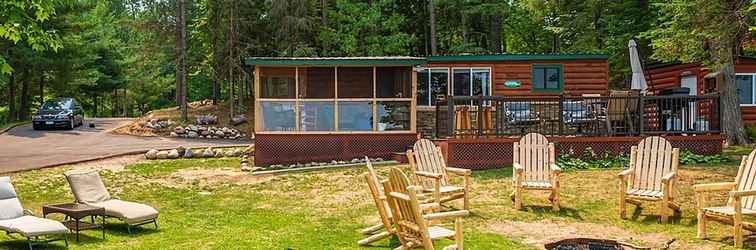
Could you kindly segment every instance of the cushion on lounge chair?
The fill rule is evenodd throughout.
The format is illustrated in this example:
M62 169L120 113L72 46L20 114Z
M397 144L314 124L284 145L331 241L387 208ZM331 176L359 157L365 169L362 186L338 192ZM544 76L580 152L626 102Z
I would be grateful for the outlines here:
M6 231L19 233L26 237L31 237L44 235L61 234L66 234L70 231L60 222L48 219L31 216L22 216L17 218L5 220L0 220L0 228Z
M24 215L23 209L14 189L9 177L5 176L6 177L0 177L0 220L14 219L20 217Z
M116 199L112 199L98 203L90 203L89 205L101 207L104 207L106 211L106 215L119 218L129 224L134 224L143 222L154 219L158 217L158 211L152 207L147 205L133 202L124 201Z
M88 170L86 171L69 171L64 174L66 177L77 202L86 204L103 202L112 198L103 183L101 178L96 170Z

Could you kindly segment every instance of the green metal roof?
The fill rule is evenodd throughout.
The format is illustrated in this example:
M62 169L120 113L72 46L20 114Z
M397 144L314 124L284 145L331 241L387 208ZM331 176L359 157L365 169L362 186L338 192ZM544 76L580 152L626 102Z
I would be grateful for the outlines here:
M398 66L396 65L409 66L419 65L426 62L425 58L417 57L395 56L397 57L253 57L247 58L246 63L248 65L277 65L284 66L289 65L293 66L298 65L331 66L351 65L355 66L382 65L389 65Z
M569 60L592 59L599 59L604 60L608 59L608 55L601 53L575 53L571 54L492 54L470 55L446 55L430 56L426 58L428 62L452 62L475 61L522 61L545 60Z

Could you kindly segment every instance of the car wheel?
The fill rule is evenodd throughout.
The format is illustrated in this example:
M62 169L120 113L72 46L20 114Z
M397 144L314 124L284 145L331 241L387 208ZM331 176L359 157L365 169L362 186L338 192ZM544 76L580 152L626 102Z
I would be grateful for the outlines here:
M33 130L40 130L41 128L39 125L33 124Z

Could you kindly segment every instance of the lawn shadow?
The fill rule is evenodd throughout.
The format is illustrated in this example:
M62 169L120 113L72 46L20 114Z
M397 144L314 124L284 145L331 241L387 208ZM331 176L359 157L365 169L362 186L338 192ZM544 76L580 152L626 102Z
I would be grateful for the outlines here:
M654 207L654 214L647 214L644 218L640 219L643 211L643 207L637 206L633 211L632 215L629 220L640 222L644 224L648 225L656 223L661 223L661 217L657 213L658 209ZM668 222L666 223L673 224L680 224L682 217L682 213L679 211L675 211L672 215L668 217ZM689 223L688 226L692 226Z
M14 237L9 240L0 242L0 248L5 249L9 249L14 250L19 249L28 250L29 246L26 240L20 238ZM59 241L51 242L43 244L35 245L34 244L34 248L41 249L68 249L63 240ZM68 243L69 245L75 243L75 238L71 238L69 235Z
M560 207L560 212L555 212L552 210L552 206L540 205L524 205L525 210L531 211L539 216L549 215L553 215L561 217L569 217L575 219L579 221L583 221L583 218L578 210L573 208L565 207Z
M473 171L471 177L478 181L482 181L499 179L506 178L510 178L513 176L511 165L503 168L493 169L479 170Z
M133 237L143 235L147 235L161 232L159 228L156 229L152 224L148 224L140 226L131 227L131 233L129 233L128 225L121 223L115 224L109 223L106 226L106 232L114 235L123 236L131 236ZM106 237L107 239L107 234Z

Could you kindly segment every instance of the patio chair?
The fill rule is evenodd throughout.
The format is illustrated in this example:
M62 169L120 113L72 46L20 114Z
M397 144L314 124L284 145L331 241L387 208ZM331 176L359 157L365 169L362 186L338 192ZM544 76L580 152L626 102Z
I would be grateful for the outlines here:
M519 142L515 142L513 148L513 182L514 190L511 195L516 209L522 209L522 194L523 190L537 190L550 191L549 199L552 204L552 210L556 212L560 211L560 201L559 190L560 188L559 177L561 169L555 163L554 144L549 142L545 136L537 133L530 133L521 138Z
M64 173L73 193L76 202L93 206L105 208L105 216L117 218L127 224L127 229L130 234L133 227L149 224L154 224L156 230L158 227L157 223L158 211L153 207L143 204L115 199L110 195L96 170L90 170L80 171L72 170Z
M678 167L679 149L671 146L670 142L661 137L653 136L644 138L637 146L631 148L629 168L623 171L619 175L620 184L619 199L619 210L621 218L626 219L626 213L625 203L630 203L640 207L642 201L646 201L659 202L659 214L662 222L667 222L670 208L680 212L680 206L673 202L673 187Z
M443 249L452 249L463 250L462 217L469 215L468 210L460 210L448 212L430 213L425 214L422 212L432 206L440 207L439 203L421 204L417 195L424 190L422 186L408 186L409 180L405 174L400 170L396 168L392 168L390 172L389 185L387 185L386 194L389 206L392 211L394 224L397 225L397 235L402 246L396 249L409 249L420 247L426 250L430 250L434 249L433 240L446 238L455 240L455 245L448 246ZM437 221L454 219L455 229L451 230L438 226L432 226L431 221L437 222Z
M756 233L756 224L743 221L743 215L753 216L756 215L756 149L748 155L742 158L738 173L733 182L704 184L694 185L694 189L697 197L698 238L706 238L706 220L715 220L733 226L733 235L735 247L739 248L743 246L743 229ZM730 191L728 194L729 198L727 204L723 206L709 207L705 207L705 195L709 192L723 192Z
M527 101L516 101L512 102L506 102L504 106L505 123L511 126L520 130L520 132L524 134L526 130L532 127L537 126L541 123L541 118L539 112L535 112L531 110L531 103Z
M606 123L607 130L611 133L615 133L617 129L620 129L627 133L635 131L635 127L639 102L638 93L633 91L610 91L607 107L606 116L607 116Z
M388 206L383 185L385 181L380 181L368 157L365 157L368 170L367 174L365 177L372 197L378 211L379 216L381 220L378 224L362 229L361 233L371 236L358 241L358 244L364 246L376 241L378 241L388 237L395 233L391 223L391 212ZM377 234L374 233L382 229L386 230Z
M414 144L413 149L407 151L406 155L413 174L413 178L416 184L422 186L424 193L433 193L437 195L436 199L439 203L443 203L458 199L463 199L464 203L464 209L469 210L470 206L469 197L470 175L472 170L447 167L440 147L435 146L429 139L420 139ZM463 177L463 185L454 185L449 182L449 174Z
M64 241L66 247L68 247L67 236L69 229L60 222L44 218L35 217L31 211L23 208L19 200L9 177L0 177L0 230L4 231L8 234L15 233L19 234L26 238L29 249L36 245L45 244L56 241Z

